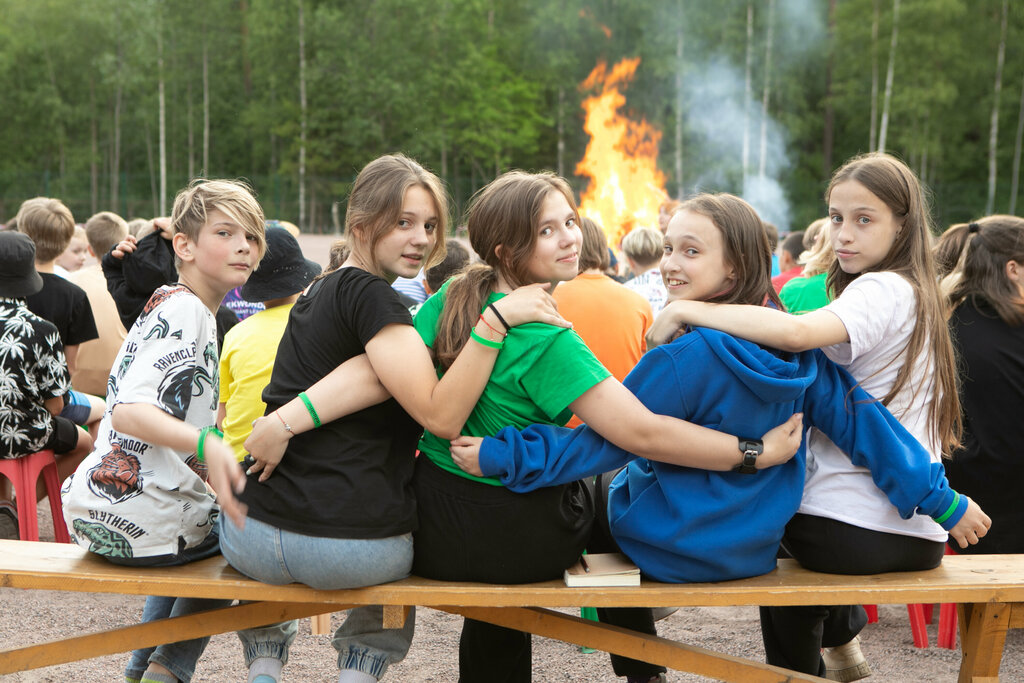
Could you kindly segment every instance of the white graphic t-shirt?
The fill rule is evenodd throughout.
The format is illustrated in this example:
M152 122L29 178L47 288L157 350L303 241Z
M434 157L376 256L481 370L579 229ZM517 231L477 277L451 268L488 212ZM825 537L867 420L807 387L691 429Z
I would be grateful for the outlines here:
M93 450L65 485L62 494L65 519L73 540L93 553L126 559L178 553L180 547L192 547L205 540L218 514L214 498L205 485L206 465L198 462L195 452L183 453L117 432L111 425L112 410L117 404L148 403L198 428L214 425L219 396L218 363L215 317L191 291L181 285L168 285L156 290L128 334L114 362L108 382L107 406Z

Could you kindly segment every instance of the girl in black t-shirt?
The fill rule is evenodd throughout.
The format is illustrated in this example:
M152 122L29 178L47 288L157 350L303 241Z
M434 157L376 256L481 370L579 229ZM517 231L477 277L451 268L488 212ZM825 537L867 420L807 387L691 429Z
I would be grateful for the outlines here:
M371 585L401 579L411 571L416 513L411 484L415 452L422 425L449 438L455 438L483 390L502 344L501 325L537 321L567 327L543 285L520 288L501 301L500 312L489 311L475 321L473 337L440 382L429 353L412 325L411 316L389 284L399 276L410 278L443 258L448 206L440 179L406 156L384 156L368 164L356 178L348 202L345 226L352 252L341 268L313 282L294 305L278 351L270 383L263 393L268 415L257 421L246 447L256 460L246 476L233 460L210 457L210 481L220 494L222 553L237 570L260 581L276 584L299 582L325 590ZM339 654L340 681L374 681L406 654L413 634L413 614L401 629L380 629L382 610L378 607L354 608L332 641ZM296 630L295 621L240 632L251 680L277 681ZM316 384L344 364L348 385ZM350 391L354 377L360 391Z
M1024 217L997 215L950 227L936 246L937 257L944 253L954 271L943 280L943 290L948 292L951 311L950 327L959 360L961 398L964 415L962 446L944 463L951 486L971 496L991 516L993 524L983 543L960 550L969 553L1024 553L1024 510L1019 503L1024 476L1019 448L1024 439L1024 422L1019 418L1024 410L1024 237Z

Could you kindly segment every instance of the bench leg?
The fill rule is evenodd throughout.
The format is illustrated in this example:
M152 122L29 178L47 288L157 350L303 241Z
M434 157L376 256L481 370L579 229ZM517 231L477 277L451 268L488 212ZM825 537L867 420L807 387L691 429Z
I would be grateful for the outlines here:
M500 608L436 606L434 608L474 619L612 653L634 658L682 671L694 673L718 680L742 683L801 683L810 682L825 683L825 679L797 673L777 667L696 647L598 622L594 622L550 609L536 608L504 607Z
M324 604L256 602L166 619L30 646L0 650L0 674L17 672L76 661L148 647L259 626L291 619L302 618L323 612Z
M999 671L1006 634L1010 621L1012 606L1008 604L993 603L960 604L961 641L963 651L958 683L980 683L985 680L998 681Z

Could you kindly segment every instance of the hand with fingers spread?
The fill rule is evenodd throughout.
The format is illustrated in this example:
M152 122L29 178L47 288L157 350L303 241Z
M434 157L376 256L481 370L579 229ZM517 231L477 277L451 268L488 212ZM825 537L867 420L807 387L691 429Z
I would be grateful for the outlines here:
M498 309L498 314L503 320L494 321L503 326L514 327L518 325L530 322L540 322L570 329L573 325L558 313L556 302L549 292L551 287L550 283L536 283L519 287L496 303L488 307L484 314L494 313L492 309Z
M450 441L450 451L454 461L462 470L472 475L480 477L484 476L479 465L479 453L483 438L479 437L465 436L461 436Z

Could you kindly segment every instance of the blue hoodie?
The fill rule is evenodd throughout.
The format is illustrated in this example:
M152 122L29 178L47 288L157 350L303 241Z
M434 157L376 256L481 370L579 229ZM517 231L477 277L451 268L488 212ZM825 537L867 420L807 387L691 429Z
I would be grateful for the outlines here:
M521 492L564 483L626 466L612 481L607 515L615 541L649 578L666 582L700 582L728 580L764 574L775 568L778 547L786 524L799 507L803 488L806 455L803 444L792 460L752 475L689 468L642 459L611 444L585 425L572 430L536 424L521 432L507 427L482 443L479 462L485 475L498 477L510 490ZM653 413L673 416L730 434L756 438L800 411L804 413L804 427L818 427L859 466L870 468L874 481L905 519L918 512L938 518L952 506L957 495L948 485L942 468L879 402L857 387L854 379L817 350L793 354L770 350L712 329L697 328L672 343L648 352L624 382ZM941 525L948 530L963 516L968 503L962 495L954 512Z

